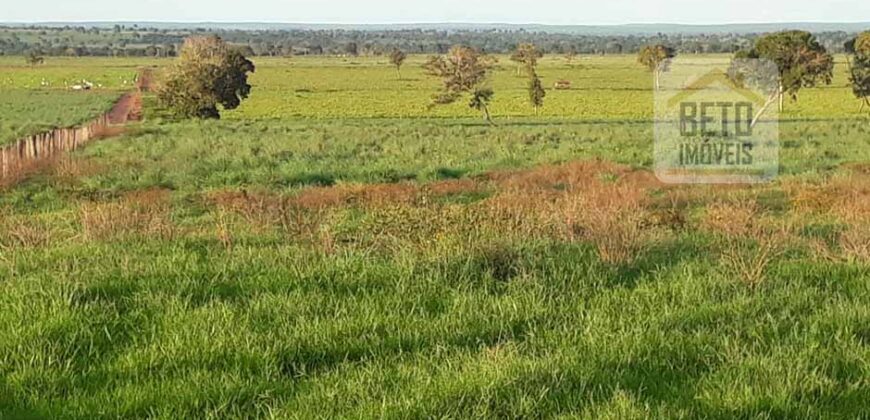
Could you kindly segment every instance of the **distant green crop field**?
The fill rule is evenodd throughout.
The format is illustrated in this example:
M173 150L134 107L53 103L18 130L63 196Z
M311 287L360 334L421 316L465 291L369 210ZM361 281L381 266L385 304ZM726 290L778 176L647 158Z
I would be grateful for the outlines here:
M440 86L440 81L424 74L421 67L425 56L411 56L403 67L401 80L386 57L338 58L307 58L279 59L257 58L258 69L251 79L254 92L238 111L226 114L228 118L246 119L319 118L376 118L471 117L476 115L463 101L447 106L429 108L429 100ZM636 63L635 56L583 56L568 62L564 57L545 57L540 64L539 73L548 91L540 117L607 121L650 120L653 116L652 76ZM800 101L787 103L783 117L789 119L859 117L859 105L847 86L845 57L838 57L836 76L831 85L802 91ZM495 92L492 110L497 119L534 116L533 108L528 105L525 76L517 75L515 63L500 55L499 62L490 83ZM555 81L564 79L573 82L570 90L552 90Z
M34 134L60 127L69 127L89 120L109 110L119 95L115 92L106 91L92 92L53 91L43 90L15 90L7 89L0 91L0 98L0 145Z
M23 57L0 57L0 90L11 89L66 90L72 86L87 81L93 84L95 90L124 90L132 88L139 68L144 65L158 65L162 64L160 60L150 60L119 58L90 58L46 57L43 65L31 66L26 63Z

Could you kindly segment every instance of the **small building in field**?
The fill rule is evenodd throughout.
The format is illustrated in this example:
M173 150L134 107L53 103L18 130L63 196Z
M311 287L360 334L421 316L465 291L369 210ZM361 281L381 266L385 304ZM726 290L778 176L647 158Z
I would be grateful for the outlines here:
M562 79L555 82L554 87L557 90L566 90L570 89L572 85L571 81L563 79Z

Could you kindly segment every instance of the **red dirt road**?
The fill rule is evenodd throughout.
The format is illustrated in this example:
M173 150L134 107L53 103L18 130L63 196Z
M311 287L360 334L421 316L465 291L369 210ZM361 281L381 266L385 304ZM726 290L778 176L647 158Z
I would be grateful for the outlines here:
M121 125L126 123L129 121L138 121L141 117L141 94L137 92L125 94L117 101L108 114L108 120L111 125Z
M137 91L123 95L113 107L108 115L110 125L121 125L131 121L137 121L141 120L142 112L142 92L147 92L151 90L153 78L153 70L149 68L140 69L137 85Z

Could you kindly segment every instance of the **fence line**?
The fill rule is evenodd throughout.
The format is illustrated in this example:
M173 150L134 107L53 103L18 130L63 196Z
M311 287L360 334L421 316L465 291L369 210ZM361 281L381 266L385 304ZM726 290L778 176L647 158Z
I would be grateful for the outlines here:
M14 179L36 164L46 161L66 152L71 151L108 132L111 125L126 123L127 115L131 110L130 105L131 99L130 94L125 94L116 104L111 111L107 112L86 124L70 128L58 128L24 138L5 146L0 146L0 181ZM120 110L123 118L119 118L119 107L128 108Z

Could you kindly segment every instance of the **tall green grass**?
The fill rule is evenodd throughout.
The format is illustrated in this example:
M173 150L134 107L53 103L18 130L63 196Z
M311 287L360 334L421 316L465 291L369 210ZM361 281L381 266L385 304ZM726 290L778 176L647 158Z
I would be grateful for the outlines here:
M492 170L523 168L597 158L652 169L653 131L649 123L597 123L525 119L493 128L475 120L347 120L318 122L296 121L231 121L161 125L146 124L123 138L90 146L83 154L115 170L81 180L88 189L121 191L151 187L190 190L253 186L279 189L292 189L308 186L327 186L344 183L373 183L432 180L473 177ZM861 120L782 123L780 160L782 174L827 174L846 162L866 162L870 157L870 128Z

